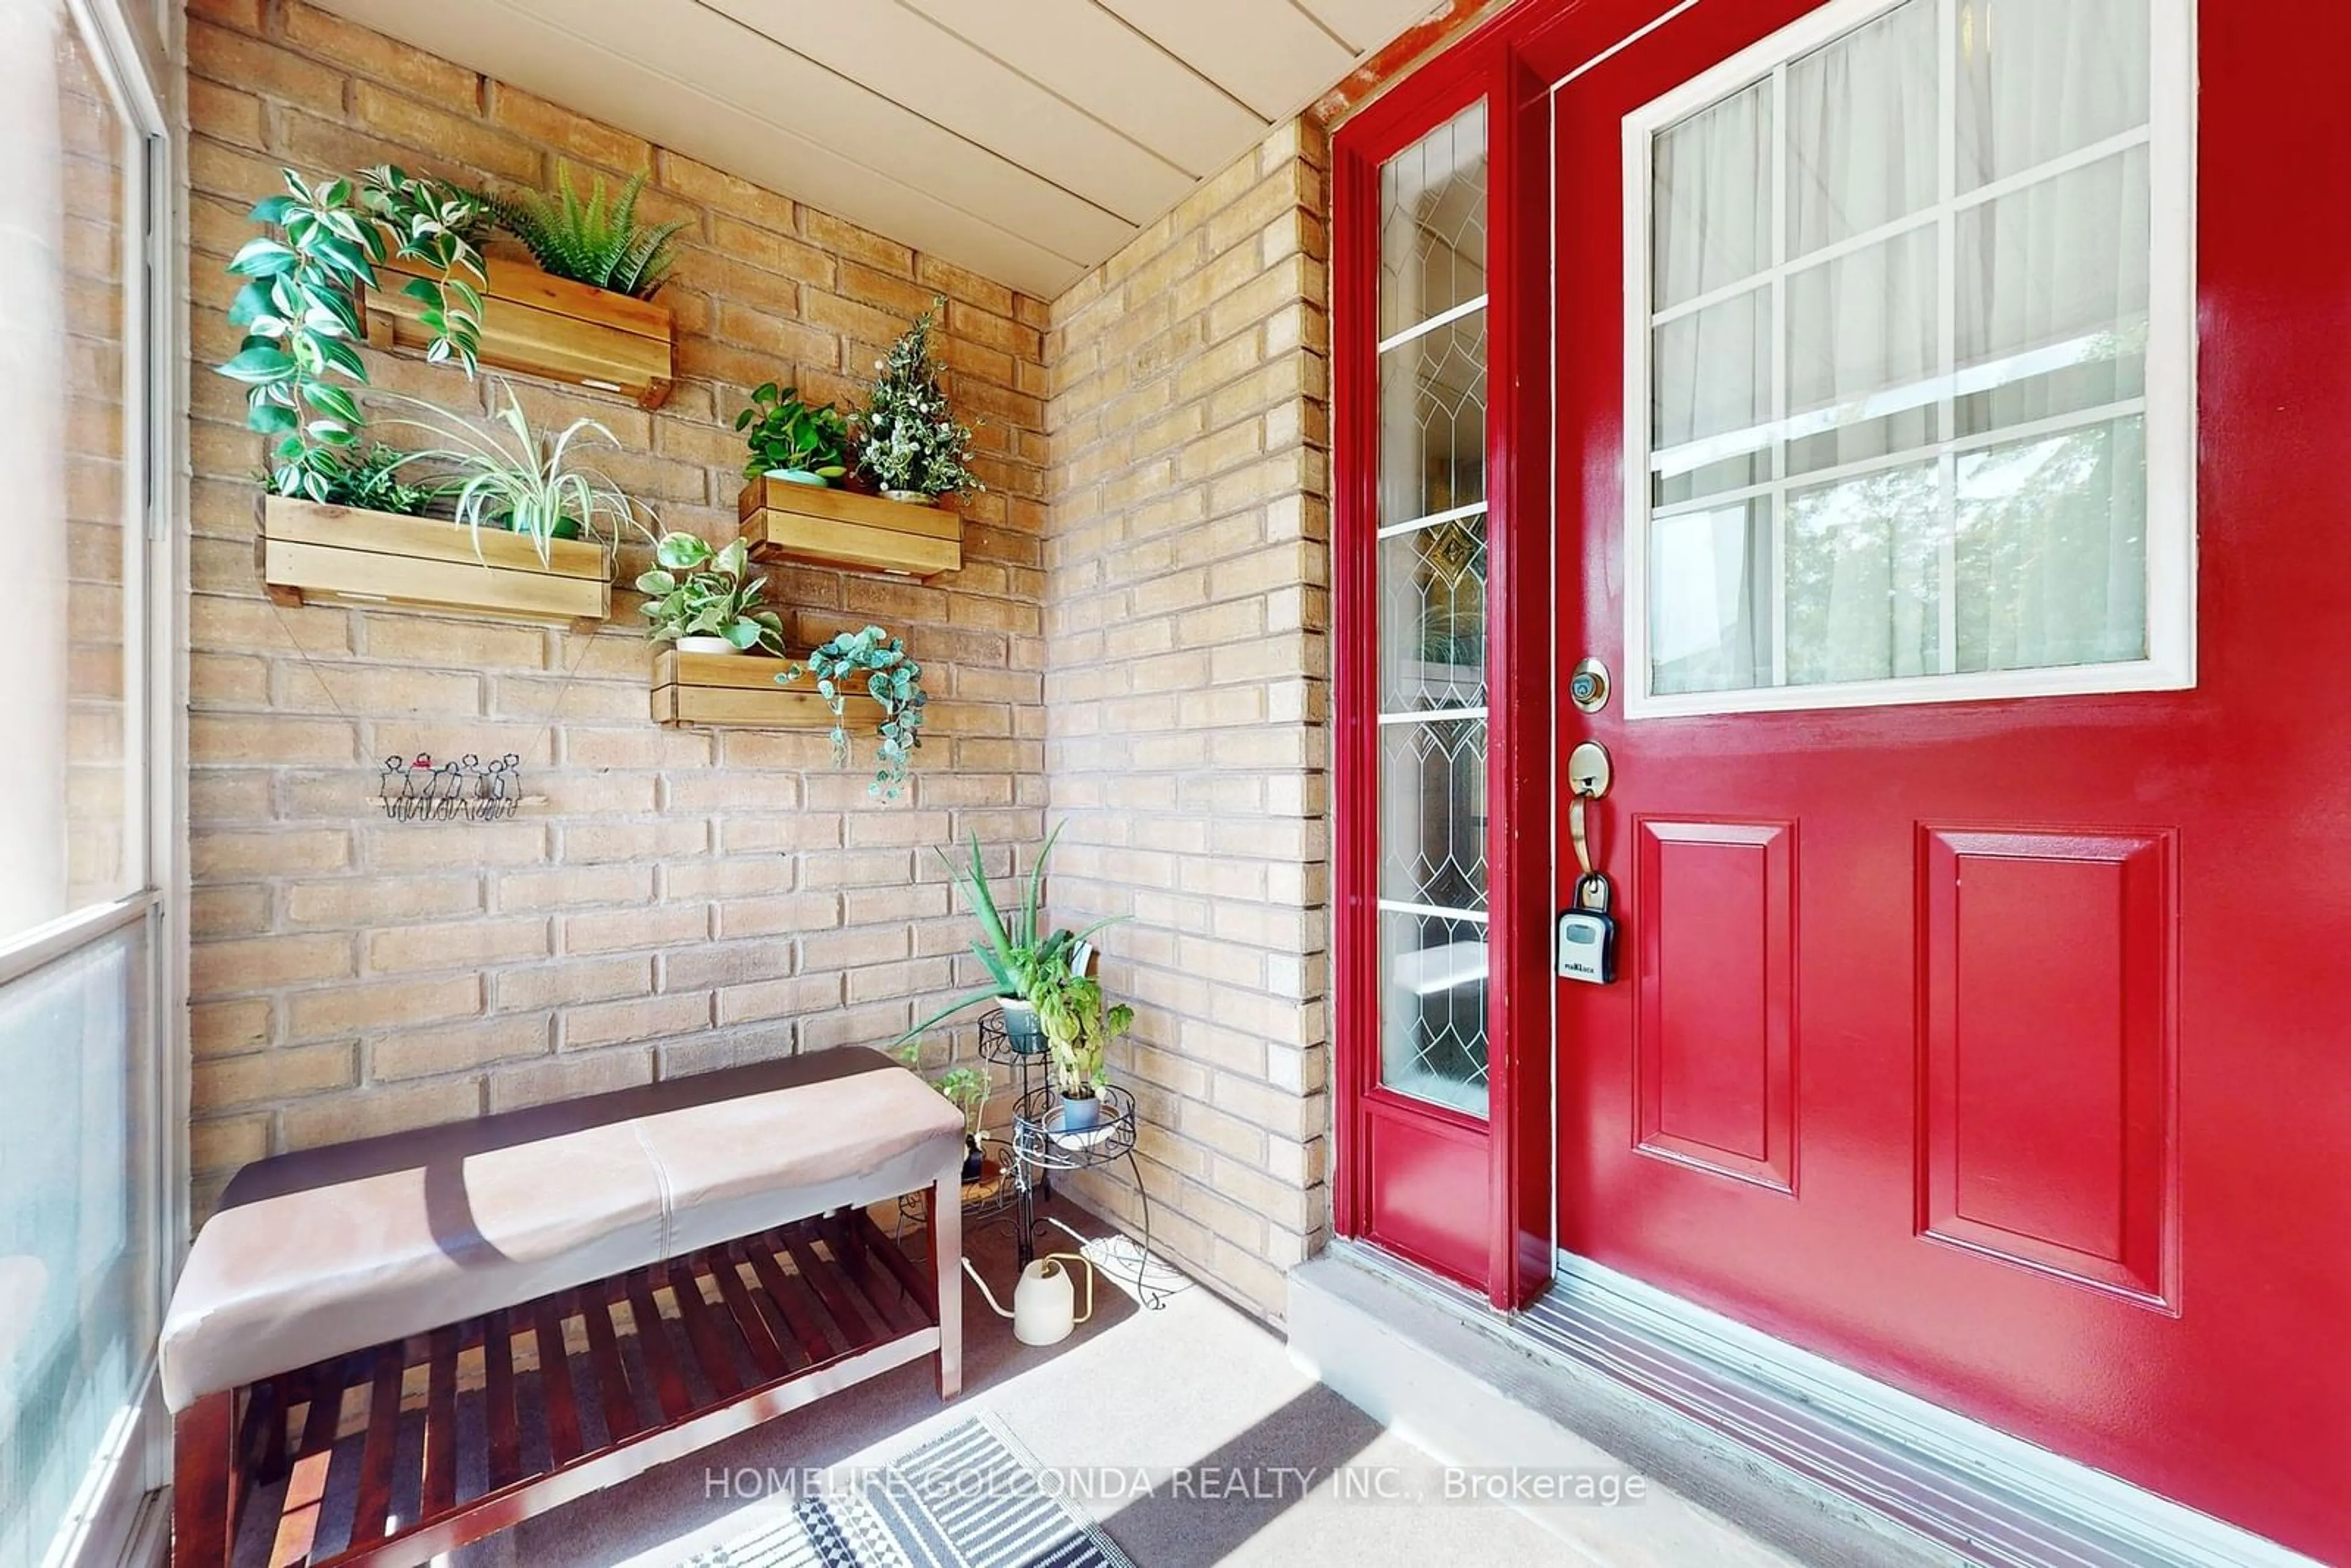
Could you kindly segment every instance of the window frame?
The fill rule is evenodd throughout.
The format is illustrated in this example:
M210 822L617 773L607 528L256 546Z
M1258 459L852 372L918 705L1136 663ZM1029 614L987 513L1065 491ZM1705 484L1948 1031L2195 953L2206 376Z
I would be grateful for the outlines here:
M185 530L173 523L185 515L187 288L184 99L181 6L130 0L63 0L57 24L77 33L122 119L122 446L124 460L124 596L125 892L0 940L0 985L13 984L101 946L132 926L143 926L145 959L131 1065L132 1092L150 1118L138 1166L125 1175L149 1249L141 1309L158 1327L189 1244L185 735ZM150 1497L171 1480L171 1437L152 1340L132 1378L133 1400L117 1413L49 1549L51 1563L107 1563L162 1557L169 1517Z
M1783 70L1790 63L1898 8L1906 0L1832 0L1784 28L1632 112L1624 120L1625 350L1624 711L1628 720L2192 689L2196 684L2196 182L2195 0L2150 0L2149 160L2150 208L2149 317L2143 419L2147 458L2147 657L2126 662L1667 694L1652 691L1650 601L1653 151L1656 133ZM1948 124L1950 38L1956 0L1924 0L1935 6L1947 95L1940 108ZM1785 383L1785 335L1772 344L1773 382ZM1783 256L1756 277L1765 280L1791 267ZM1947 430L1932 450L1948 455L1955 444Z

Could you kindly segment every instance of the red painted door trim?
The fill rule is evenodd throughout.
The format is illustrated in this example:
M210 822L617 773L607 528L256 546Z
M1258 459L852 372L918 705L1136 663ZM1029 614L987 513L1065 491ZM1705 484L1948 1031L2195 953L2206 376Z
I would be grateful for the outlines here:
M1414 75L1341 128L1333 145L1333 397L1334 1029L1337 1094L1333 1218L1340 1234L1370 1238L1486 1293L1497 1307L1520 1308L1550 1281L1551 1063L1546 856L1528 857L1548 818L1549 683L1521 674L1543 669L1549 650L1548 361L1544 297L1549 141L1540 87L1489 26ZM1489 106L1488 493L1489 948L1489 1117L1484 1123L1380 1090L1376 806L1378 786L1376 572L1378 168L1388 158L1482 97ZM1409 1239L1381 1234L1383 1198L1422 1215L1417 1197L1380 1184L1428 1179L1442 1149L1441 1186L1464 1197L1440 1245L1424 1225ZM1375 1122L1421 1130L1416 1176L1384 1170L1371 1154Z

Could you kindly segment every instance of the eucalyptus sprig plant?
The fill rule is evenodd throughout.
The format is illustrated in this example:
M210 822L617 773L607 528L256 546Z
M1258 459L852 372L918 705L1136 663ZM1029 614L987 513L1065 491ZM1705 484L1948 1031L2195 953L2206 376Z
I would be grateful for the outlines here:
M481 325L484 268L474 241L486 215L476 198L453 185L381 164L360 175L312 183L290 169L280 170L287 190L258 201L250 218L276 231L247 242L229 265L231 273L246 278L230 307L229 320L246 331L237 353L216 370L247 386L249 426L277 438L267 483L274 494L326 500L338 467L360 444L366 422L353 389L367 385L360 295L378 285L377 268L394 257L421 263L428 275L411 278L402 291L422 303L421 321L433 335L426 357L434 363L454 361L473 374Z
M970 467L972 431L953 417L929 340L943 298L920 316L875 366L880 372L858 420L859 463L879 487L935 497L985 488Z
M684 636L718 636L743 653L759 647L780 656L782 650L782 623L777 612L762 605L766 578L747 578L747 543L738 538L715 552L706 541L688 532L664 534L655 544L656 569L638 577L635 588L648 597L641 611L649 621L648 640L673 643Z
M777 680L787 685L808 674L835 716L831 736L836 763L846 764L852 753L844 719L848 695L871 695L884 712L877 737L876 772L868 793L894 800L906 779L913 751L918 747L927 697L921 681L921 665L908 658L901 640L876 625L839 634L812 651L804 664L796 663Z
M455 520L471 532L477 553L483 528L528 535L543 562L549 559L550 540L575 538L614 546L627 531L652 538L635 503L580 455L594 445L620 451L620 443L604 424L583 416L552 434L534 430L511 387L493 379L492 394L504 400L488 428L427 402L396 394L384 394L381 400L412 408L422 417L384 422L424 432L444 444L418 448L411 457L446 474L445 489L455 499Z

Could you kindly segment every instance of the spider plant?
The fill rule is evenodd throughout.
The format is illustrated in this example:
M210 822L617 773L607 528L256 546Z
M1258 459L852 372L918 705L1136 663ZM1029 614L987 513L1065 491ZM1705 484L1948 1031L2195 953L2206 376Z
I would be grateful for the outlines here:
M525 190L507 196L483 193L478 197L497 225L528 246L544 271L597 287L643 298L653 298L674 265L677 236L688 225L682 220L641 227L636 222L635 208L647 177L643 172L632 177L608 204L603 176L595 175L590 195L582 202L566 169L559 171L556 192Z
M493 379L492 395L504 401L488 427L413 398L387 393L387 400L413 408L423 417L385 421L423 432L441 444L422 446L406 458L445 475L440 488L455 501L455 522L469 529L478 554L483 528L528 535L543 563L549 559L550 540L574 538L616 546L625 529L652 538L632 501L580 456L594 444L620 451L620 444L608 428L592 419L579 418L559 433L535 432L510 386Z

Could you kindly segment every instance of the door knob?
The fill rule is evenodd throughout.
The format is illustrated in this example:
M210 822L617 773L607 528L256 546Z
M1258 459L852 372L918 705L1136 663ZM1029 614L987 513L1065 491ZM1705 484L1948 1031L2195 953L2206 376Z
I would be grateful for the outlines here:
M1606 796L1613 781L1613 763L1607 749L1597 741L1586 740L1574 747L1568 760L1566 773L1572 793L1577 797L1597 800Z

